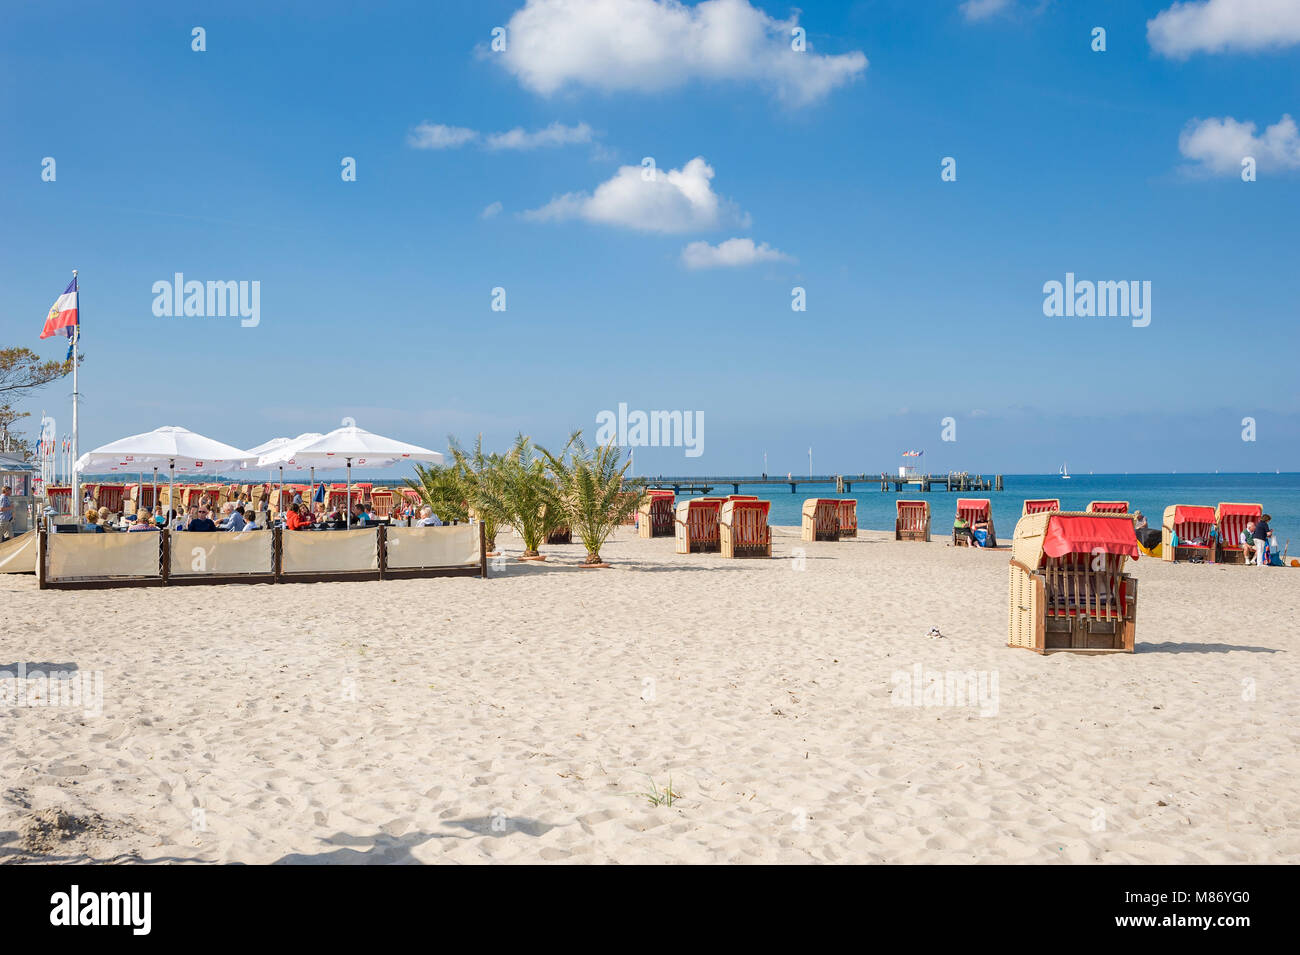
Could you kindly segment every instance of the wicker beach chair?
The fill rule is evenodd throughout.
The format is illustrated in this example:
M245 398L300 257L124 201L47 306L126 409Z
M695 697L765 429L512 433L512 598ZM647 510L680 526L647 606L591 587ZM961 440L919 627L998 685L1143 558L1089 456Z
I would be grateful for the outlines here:
M546 535L545 541L547 545L568 544L572 543L572 532L570 527L566 526L560 526L553 529Z
M1217 562L1229 564L1246 564L1244 549L1240 543L1240 535L1244 532L1247 522L1257 521L1263 516L1263 509L1261 504L1221 502L1216 509L1216 523L1218 531L1218 547Z
M771 502L756 500L729 500L722 504L719 520L721 556L728 558L771 558L771 533L767 521Z
M370 505L375 517L388 518L392 511L394 498L392 490L387 488L381 488L371 490Z
M838 500L838 513L839 539L856 538L858 534L857 511L857 500L851 498Z
M834 499L816 498L805 499L802 509L801 536L802 541L834 541L839 540L838 501Z
M674 535L674 491L653 489L647 491L646 495L638 509L638 535L641 539Z
M1125 514L1129 513L1129 501L1090 501L1086 508L1086 513L1110 513Z
M1217 546L1217 526L1214 508L1207 506L1171 505L1165 509L1162 524L1162 559L1172 562L1184 561L1211 563L1215 561ZM1174 547L1173 540L1176 535L1179 544Z
M990 499L968 499L958 498L955 517L965 519L972 527L977 523L987 523L987 542L985 546L991 548L997 546ZM953 546L969 546L971 540L965 535L959 535L954 527L952 537Z
M914 500L897 500L896 505L896 521L895 540L929 542L931 538L930 533L930 506L928 501Z
M1030 649L1040 653L1059 651L1090 652L1134 652L1137 581L1123 571L1127 559L1138 559L1139 551L1131 520L1124 515L1081 512L1040 512L1021 517L1014 532L1009 573L1009 646Z
M1022 516L1034 513L1049 511L1059 511L1061 507L1059 499L1028 499L1024 501L1022 509Z
M718 552L721 546L719 521L723 500L715 498L687 499L677 504L675 521L676 539L676 553L681 554Z

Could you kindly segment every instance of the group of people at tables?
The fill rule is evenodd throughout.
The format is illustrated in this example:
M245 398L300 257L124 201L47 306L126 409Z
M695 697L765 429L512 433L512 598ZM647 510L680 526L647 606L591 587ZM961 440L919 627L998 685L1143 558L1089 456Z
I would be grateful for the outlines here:
M126 514L114 514L106 507L96 507L92 498L87 498L82 533L157 531L166 526L173 531L215 532L226 531L238 533L280 527L290 530L325 530L372 527L381 524L403 523L413 526L442 526L442 522L429 505L416 505L408 501L396 504L388 517L378 517L361 500L353 500L349 511L337 506L327 507L323 501L307 502L298 493L282 512L270 507L265 497L255 504L242 493L237 500L226 502L217 507L209 496L205 495L196 503L188 505L181 514L172 509L168 514L141 507L133 517Z

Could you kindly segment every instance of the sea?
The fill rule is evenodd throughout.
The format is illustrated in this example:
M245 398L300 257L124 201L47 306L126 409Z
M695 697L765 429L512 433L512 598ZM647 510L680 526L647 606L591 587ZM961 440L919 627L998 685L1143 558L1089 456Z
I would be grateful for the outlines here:
M1259 503L1270 516L1280 544L1294 538L1300 552L1300 473L1264 474L1181 473L1177 474L1076 474L1065 480L1058 475L1004 475L1004 491L960 493L936 489L924 494L915 487L901 492L879 490L879 480L854 484L852 494L836 494L834 484L799 484L794 494L786 486L741 484L740 492L771 500L770 525L800 525L802 502L809 497L855 498L858 502L858 525L864 529L893 531L897 499L922 499L930 501L933 531L940 534L950 528L958 497L989 497L998 536L1009 540L1026 499L1060 498L1063 509L1082 511L1091 500L1128 500L1131 510L1141 510L1152 526L1159 527L1165 507L1172 504L1217 506L1220 502ZM712 495L734 493L730 485L713 487Z

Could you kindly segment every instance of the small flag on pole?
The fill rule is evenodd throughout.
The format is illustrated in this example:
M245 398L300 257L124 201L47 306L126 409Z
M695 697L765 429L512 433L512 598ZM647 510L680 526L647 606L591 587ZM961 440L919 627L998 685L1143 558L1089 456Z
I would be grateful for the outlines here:
M65 291L56 301L49 311L40 337L43 339L52 337L61 329L66 330L67 336L75 342L74 334L78 324L78 297L77 280L75 276Z

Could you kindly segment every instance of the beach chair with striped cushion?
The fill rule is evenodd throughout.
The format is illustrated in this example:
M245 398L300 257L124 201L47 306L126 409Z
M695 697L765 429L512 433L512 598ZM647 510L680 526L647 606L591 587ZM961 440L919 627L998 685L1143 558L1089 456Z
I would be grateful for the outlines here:
M802 509L801 536L802 541L835 541L839 539L838 509L838 501L834 499L816 498L805 499Z
M1090 501L1086 508L1086 512L1091 513L1110 513L1125 514L1129 513L1129 501Z
M1165 510L1162 523L1162 559L1172 562L1183 560L1194 562L1213 563L1216 557L1217 543L1217 523L1214 509L1208 506L1170 505ZM1176 547L1172 542L1176 536L1178 543Z
M850 498L838 500L838 515L839 537L843 539L856 538L858 533L857 512L856 514L857 500Z
M987 499L967 499L959 498L957 502L956 513L957 518L965 519L973 530L976 523L985 523L987 527L987 538L986 547L996 547L997 543L991 507L991 501ZM959 535L954 527L952 538L953 546L969 546L971 540L965 535Z
M771 533L767 521L771 501L747 500L729 500L722 504L719 520L721 556L727 558L771 558Z
M674 492L669 490L649 489L638 510L638 535L641 539L674 535Z
M1058 512L1061 508L1059 499L1028 499L1024 501L1022 512L1022 516L1034 513L1057 510Z
M895 541L915 541L930 542L930 507L928 501L918 500L897 500L896 505L896 520Z
M1220 502L1216 510L1216 521L1218 532L1218 549L1217 562L1229 564L1246 564L1245 553L1239 539L1248 522L1257 521L1263 516L1262 505L1249 503L1230 503Z
M1059 651L1090 652L1134 652L1137 581L1124 571L1126 560L1139 558L1139 550L1131 519L1119 514L1045 511L1023 516L1015 527L1009 573L1009 646L1030 649L1040 653Z
M723 501L716 498L687 499L677 504L675 521L676 535L676 553L680 554L716 552L720 550L720 536L719 519Z
M393 505L393 493L391 489L385 488L372 489L370 499L370 506L375 517L386 518L391 514Z

